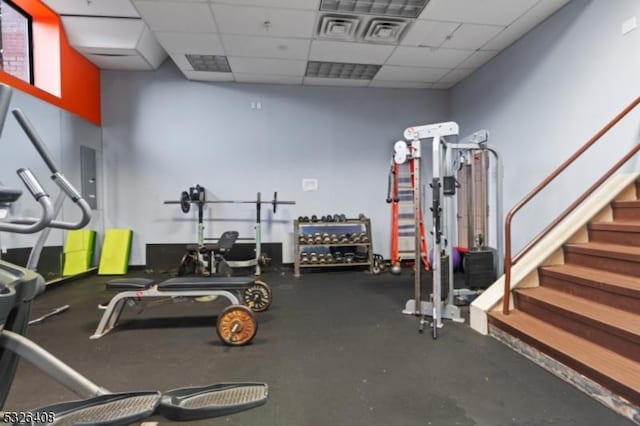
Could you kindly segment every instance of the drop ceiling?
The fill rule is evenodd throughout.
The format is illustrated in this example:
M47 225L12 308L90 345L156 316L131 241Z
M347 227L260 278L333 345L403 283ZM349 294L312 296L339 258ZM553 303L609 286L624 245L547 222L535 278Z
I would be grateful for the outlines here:
M197 81L368 87L448 89L468 76L566 4L568 0L44 0L46 4L60 15L71 44L100 68L123 70L155 70L168 56L188 79Z

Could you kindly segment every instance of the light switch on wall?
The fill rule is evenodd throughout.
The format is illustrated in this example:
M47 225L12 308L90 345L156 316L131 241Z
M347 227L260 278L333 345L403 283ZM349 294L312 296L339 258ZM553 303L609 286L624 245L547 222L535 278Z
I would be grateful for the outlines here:
M310 191L317 191L318 189L318 180L316 179L303 179L302 182L302 187L303 191L307 192Z

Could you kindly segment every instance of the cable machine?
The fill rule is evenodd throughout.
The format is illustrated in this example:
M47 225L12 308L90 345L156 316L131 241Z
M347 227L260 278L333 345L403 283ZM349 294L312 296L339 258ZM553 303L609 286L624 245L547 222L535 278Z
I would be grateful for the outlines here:
M447 122L408 128L404 131L404 138L411 142L399 141L394 145L394 160L398 165L413 159L414 198L416 247L415 254L415 265L420 265L422 254L419 240L420 232L422 197L424 186L421 171L423 154L421 140L432 139L432 177L429 184L432 194L431 214L432 218L433 256L431 267L433 274L433 291L428 301L421 300L421 267L414 268L414 298L407 301L403 313L420 317L419 331L422 332L427 321L426 317L431 317L432 337L437 339L437 329L443 326L442 319L446 318L458 322L464 322L459 309L454 303L454 298L469 291L468 289L454 290L452 254L452 246L456 239L455 221L457 206L455 195L458 184L455 173L464 164L474 164L474 153L490 153L494 158L496 213L496 259L490 259L497 273L502 261L502 166L497 151L487 144L488 134L487 130L481 130L458 142L459 126L454 122ZM484 224L481 238L475 233L475 223L469 233L476 236L474 244L469 249L469 253L476 252L487 258L486 253L493 252L486 246L488 231L488 219ZM474 184L470 189L472 198L474 193ZM485 213L489 216L489 209L486 205ZM473 203L469 203L467 209L471 208Z

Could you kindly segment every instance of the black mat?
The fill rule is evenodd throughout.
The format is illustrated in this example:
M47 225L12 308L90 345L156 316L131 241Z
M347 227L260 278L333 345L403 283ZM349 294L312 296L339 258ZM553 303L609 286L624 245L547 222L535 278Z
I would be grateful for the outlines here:
M372 276L362 272L312 273L296 279L286 272L263 276L274 290L274 304L269 311L258 315L259 330L252 346L232 348L219 344L214 328L217 313L222 309L224 302L170 304L153 307L139 315L129 307L122 318L123 325L100 340L89 340L101 315L95 305L110 298L103 290L107 277L95 277L67 284L46 293L34 304L34 317L62 304L71 304L71 310L29 330L30 336L98 383L114 391L165 389L227 381L264 381L270 385L270 399L264 407L220 419L189 423L203 424L279 426L286 425L420 426L431 425L536 425L625 425L629 422L491 338L477 334L465 324L446 323L437 341L417 333L417 319L399 313L413 293L411 274ZM6 409L18 410L75 398L71 393L22 362Z

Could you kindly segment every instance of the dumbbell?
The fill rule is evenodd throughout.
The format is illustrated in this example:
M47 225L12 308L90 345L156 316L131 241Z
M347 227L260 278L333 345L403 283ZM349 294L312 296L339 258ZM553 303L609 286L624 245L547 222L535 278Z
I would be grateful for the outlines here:
M321 265L322 264L326 263L326 257L325 253L319 253L318 256L318 261Z
M358 218L360 221L364 221L368 218L362 213L360 213L358 217Z
M300 260L301 264L308 264L310 261L309 256L307 252L304 252L300 253Z
M317 253L313 252L312 251L309 255L309 263L313 264L317 264L319 260L318 255Z
M347 263L353 263L355 258L355 254L351 252L349 252L344 254L344 261Z
M330 243L333 244L337 244L339 243L339 239L337 234L331 234L330 237Z
M331 253L327 253L325 257L326 261L326 263L334 263L334 258L332 254Z
M316 215L312 215L310 221L314 223L317 222L318 222L318 217Z
M329 234L325 233L324 235L323 233L323 243L326 244L330 244L331 242L331 238Z
M344 256L342 252L340 251L336 251L333 256L336 263L343 263L344 261Z
M321 244L323 240L322 234L318 233L315 233L314 236L313 240L314 244Z

